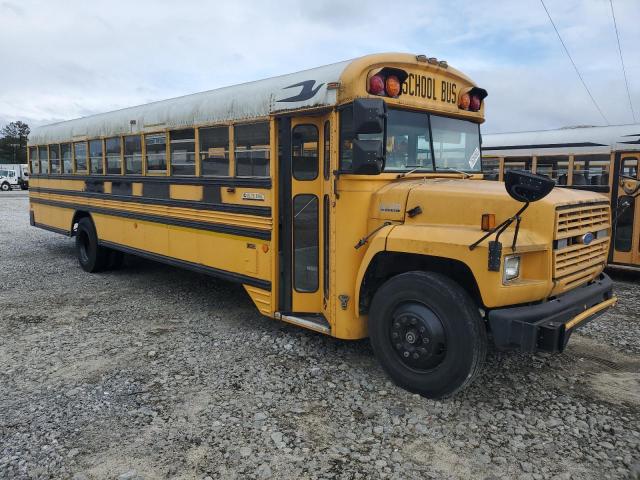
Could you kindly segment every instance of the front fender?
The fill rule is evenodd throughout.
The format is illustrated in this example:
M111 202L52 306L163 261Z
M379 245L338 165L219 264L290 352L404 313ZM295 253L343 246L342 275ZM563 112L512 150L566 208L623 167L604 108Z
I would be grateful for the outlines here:
M370 241L369 247L359 268L355 288L355 300L358 301L364 276L375 255L383 251L422 255L454 260L466 265L474 277L484 306L490 308L542 300L547 297L552 287L549 248L541 243L532 243L533 238L526 239L526 233L522 234L516 252L523 256L523 277L506 285L502 284L502 272L488 271L488 261L487 240L471 252L468 246L479 237L477 228L461 226L450 226L408 225L404 224L386 227L376 234ZM509 235L505 234L502 238L505 254L511 253ZM359 309L355 308L355 314L359 318Z

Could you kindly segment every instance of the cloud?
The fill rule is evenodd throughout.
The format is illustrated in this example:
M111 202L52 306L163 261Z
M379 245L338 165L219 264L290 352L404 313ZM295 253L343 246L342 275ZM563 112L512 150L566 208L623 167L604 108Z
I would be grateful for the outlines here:
M5 63L0 80L0 121L19 119L37 125L300 70L378 51L409 51L444 58L488 90L486 131L524 130L603 122L578 80L538 0L508 1L394 1L342 2L335 0L308 2L302 0L217 2L186 0L179 3L157 0L101 2L27 0L0 3L0 54ZM627 123L631 121L608 1L549 0L545 2L596 100L611 123ZM635 24L640 15L639 3L619 0L614 2L634 105L640 114L640 58L635 53L640 34Z

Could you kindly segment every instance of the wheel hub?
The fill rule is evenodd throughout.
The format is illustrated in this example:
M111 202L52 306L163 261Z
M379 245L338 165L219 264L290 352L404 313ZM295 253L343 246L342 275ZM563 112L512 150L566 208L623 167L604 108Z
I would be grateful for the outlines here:
M400 305L394 313L390 330L390 340L402 363L415 370L429 370L434 368L443 361L446 353L446 337L443 325L435 313L424 305L416 303Z

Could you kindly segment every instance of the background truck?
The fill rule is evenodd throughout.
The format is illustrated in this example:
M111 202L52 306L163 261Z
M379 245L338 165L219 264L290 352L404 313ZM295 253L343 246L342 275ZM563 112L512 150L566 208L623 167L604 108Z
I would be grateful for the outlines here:
M0 164L0 191L9 191L14 188L18 187L22 190L27 190L29 185L29 173L27 164Z

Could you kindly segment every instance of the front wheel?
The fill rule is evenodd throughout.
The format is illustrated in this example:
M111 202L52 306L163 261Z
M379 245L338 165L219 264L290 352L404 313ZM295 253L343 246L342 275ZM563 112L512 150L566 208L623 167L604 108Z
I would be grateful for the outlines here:
M10 184L5 182L0 185L0 189L3 191L7 191L11 190Z
M415 271L395 276L382 285L373 298L369 314L369 334L374 354L384 369L399 386L429 398L442 398L452 395L472 382L480 371L486 354L487 345L486 330L477 307L465 290L452 280L437 273Z

